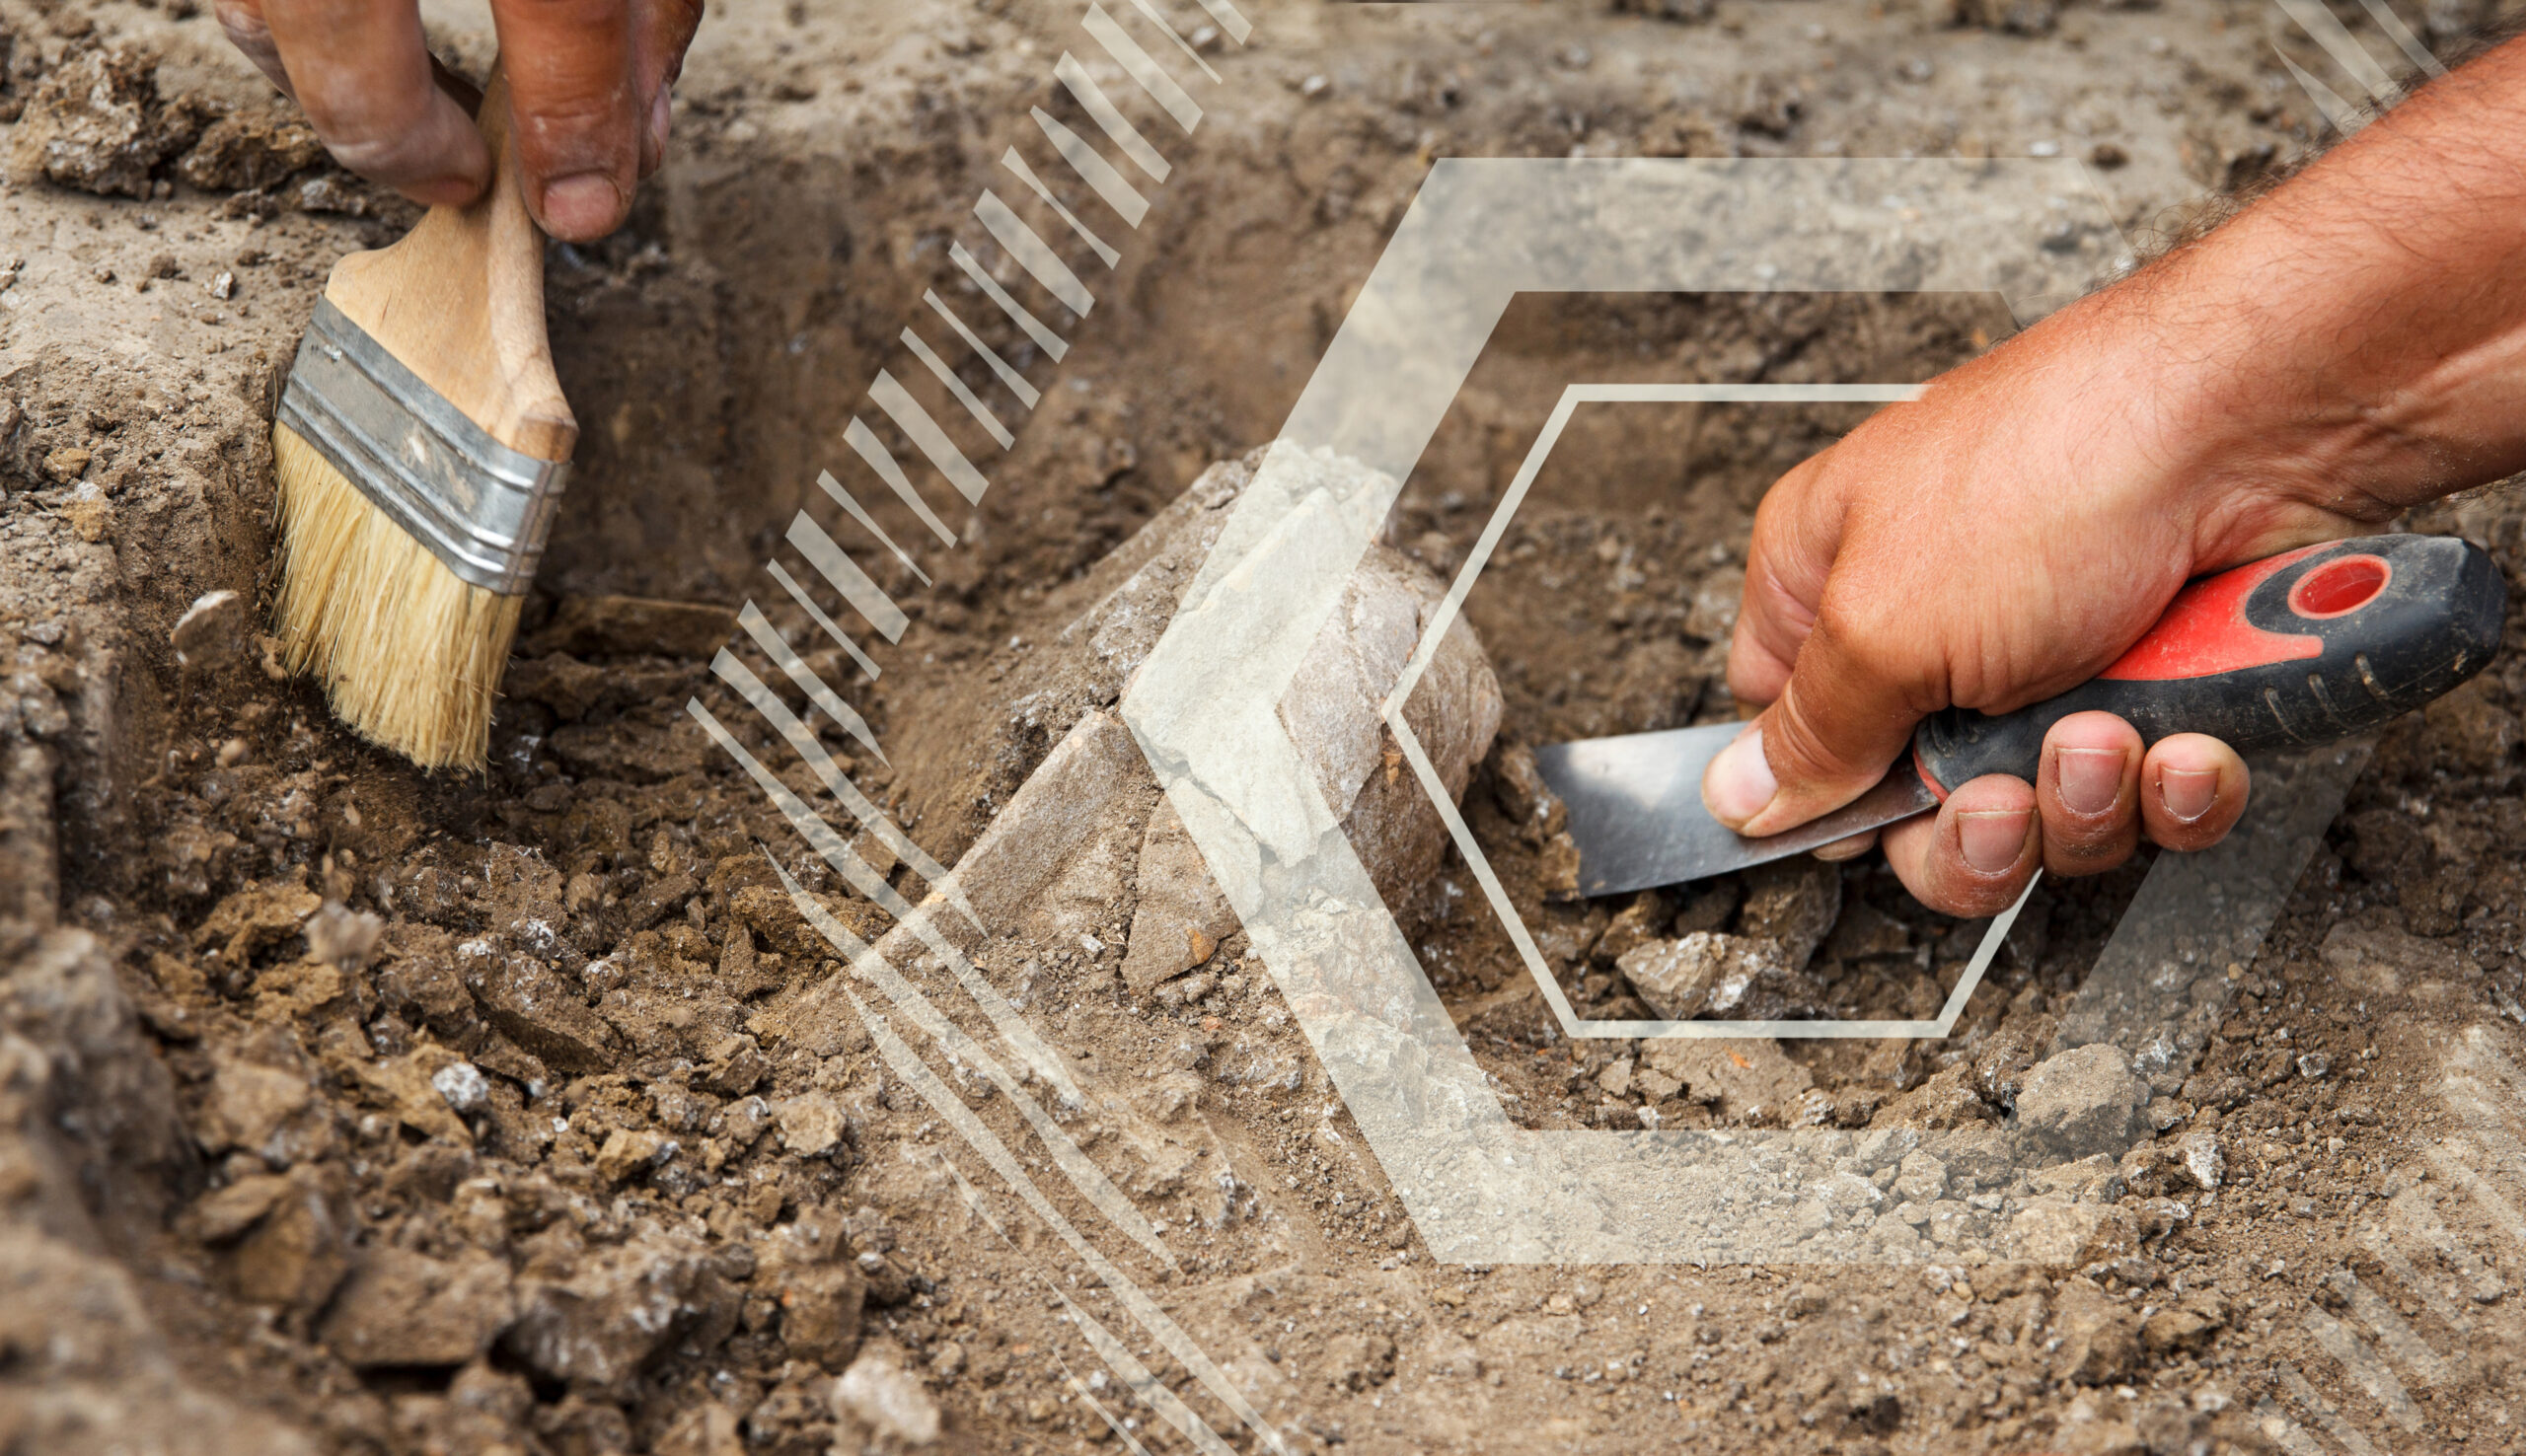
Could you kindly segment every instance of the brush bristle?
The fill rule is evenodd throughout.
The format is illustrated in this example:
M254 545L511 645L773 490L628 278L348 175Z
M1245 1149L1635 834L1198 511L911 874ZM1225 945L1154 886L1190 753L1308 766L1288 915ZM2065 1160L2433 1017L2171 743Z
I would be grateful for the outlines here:
M479 769L485 765L489 722L495 692L518 626L522 597L504 596L468 584L367 498L310 444L285 425L274 426L284 572L276 615L288 669L322 680L336 715L361 736L429 768Z

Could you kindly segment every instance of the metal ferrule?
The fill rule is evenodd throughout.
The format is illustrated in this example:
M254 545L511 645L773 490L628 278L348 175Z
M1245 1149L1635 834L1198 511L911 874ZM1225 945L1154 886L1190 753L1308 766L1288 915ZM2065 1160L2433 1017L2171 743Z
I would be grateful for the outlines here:
M328 301L321 300L297 353L278 409L278 418L307 441L367 498L429 548L463 581L505 596L522 594L537 572L552 518L566 481L568 463L542 460L502 444L388 352Z

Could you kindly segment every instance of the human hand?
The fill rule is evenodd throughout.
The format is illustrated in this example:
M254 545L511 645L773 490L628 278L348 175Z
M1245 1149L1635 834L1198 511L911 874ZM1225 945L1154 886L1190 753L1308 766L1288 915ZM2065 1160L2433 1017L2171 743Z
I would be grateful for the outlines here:
M2526 40L2513 40L2426 87L2212 234L2061 312L1873 419L1776 483L1758 512L1729 677L1739 700L1767 707L1705 774L1704 802L1729 827L1758 837L1794 827L1858 797L1901 755L1918 720L1948 705L2004 713L2078 686L2147 631L2186 579L2305 544L2375 530L2412 504L2526 470ZM2142 835L2173 849L2206 848L2234 826L2249 789L2244 764L2215 739L2178 735L2149 748L2118 718L2084 712L2047 734L2037 783L1993 775L1961 786L1940 809L1883 832L1889 861L1917 899L1953 914L1993 914L2015 899L2039 865L2059 874L2095 873L2127 859ZM1874 835L1820 851L1833 858L1865 852Z
M624 223L637 182L654 171L663 157L669 122L669 91L701 17L704 0L491 0L510 94L524 200L543 231L562 241L594 241ZM425 205L469 203L492 176L492 163L467 109L435 83L415 0L215 0L218 17L233 42L304 109L329 150L341 164Z
M1889 409L1777 483L1758 514L1729 676L1740 701L1770 704L1754 727L1716 763L1704 790L1716 815L1749 835L1782 831L1857 797L1904 754L1919 718L1951 702L2000 713L2051 696L2093 677L2149 628L2188 576L2360 530L2376 518L2227 480L2189 449L2156 402L2179 395L2153 362L2121 353L2117 337L2131 330L2117 301L2099 300L1938 381L1919 401ZM2071 875L2100 872L2129 857L2143 835L2168 848L2202 849L2220 840L2243 810L2249 781L2244 763L2216 739L2181 734L2147 748L2127 722L2094 711L2068 717L2049 731L2035 783L1995 774L1959 787L1940 810L1884 831L1888 859L1916 898L1951 914L1992 914L2016 898L2037 866ZM1870 848L1871 835L1824 851L1842 858Z

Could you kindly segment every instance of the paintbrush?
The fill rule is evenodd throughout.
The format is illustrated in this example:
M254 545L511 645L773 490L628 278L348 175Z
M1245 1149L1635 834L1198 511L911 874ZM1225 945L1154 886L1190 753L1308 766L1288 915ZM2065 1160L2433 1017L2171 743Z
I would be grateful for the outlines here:
M399 243L343 257L333 270L292 367L273 427L284 574L275 613L287 667L322 680L337 717L360 735L428 768L483 766L493 700L578 435L552 364L543 309L543 240L520 194L504 75L495 65L476 119L496 166L486 193L468 207L435 207Z

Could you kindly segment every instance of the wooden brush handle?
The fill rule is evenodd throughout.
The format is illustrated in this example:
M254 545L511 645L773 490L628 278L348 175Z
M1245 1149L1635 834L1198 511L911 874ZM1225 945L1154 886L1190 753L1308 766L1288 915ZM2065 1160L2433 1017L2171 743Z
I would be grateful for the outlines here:
M544 460L568 461L579 431L553 367L543 309L543 236L528 212L521 192L504 69L494 64L476 121L494 160L494 177L482 197L467 207L434 206L410 233L386 249L352 254L336 262L325 294L346 317L504 446Z

